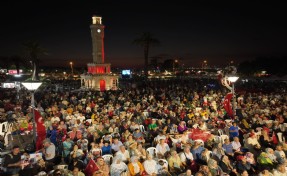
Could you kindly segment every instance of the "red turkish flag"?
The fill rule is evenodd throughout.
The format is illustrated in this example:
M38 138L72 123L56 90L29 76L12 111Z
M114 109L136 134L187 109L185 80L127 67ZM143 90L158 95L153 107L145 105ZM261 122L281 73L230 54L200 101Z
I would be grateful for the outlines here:
M46 128L45 128L43 119L39 111L35 109L34 110L35 120L37 127L36 132L37 130L37 137L36 146L36 150L40 150L42 147L42 142L46 137Z
M229 116L232 117L233 117L233 111L231 106L230 101L233 96L233 94L232 93L228 93L225 97L224 102L223 101L224 108Z
M99 169L96 164L94 160L92 159L90 159L88 164L84 171L85 175L88 176L92 176L94 172L98 171Z

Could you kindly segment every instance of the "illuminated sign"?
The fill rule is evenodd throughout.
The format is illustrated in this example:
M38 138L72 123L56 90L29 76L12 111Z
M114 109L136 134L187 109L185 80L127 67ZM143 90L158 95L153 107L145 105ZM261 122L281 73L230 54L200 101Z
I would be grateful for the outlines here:
M8 72L10 75L14 75L17 74L17 70L8 70ZM20 69L19 72L20 73L22 73L24 71Z

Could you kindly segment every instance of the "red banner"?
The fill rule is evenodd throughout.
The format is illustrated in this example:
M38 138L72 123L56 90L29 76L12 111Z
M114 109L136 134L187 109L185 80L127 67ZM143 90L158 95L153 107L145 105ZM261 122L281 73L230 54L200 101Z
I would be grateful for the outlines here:
M231 98L232 100L233 94L232 93L228 93L225 97L224 102L223 101L224 108L229 116L232 117L233 117L233 112L230 102Z

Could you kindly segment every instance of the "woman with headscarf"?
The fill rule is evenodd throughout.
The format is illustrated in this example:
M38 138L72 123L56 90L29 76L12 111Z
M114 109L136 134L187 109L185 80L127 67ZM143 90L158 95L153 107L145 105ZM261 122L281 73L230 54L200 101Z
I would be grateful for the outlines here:
M272 146L273 140L269 136L266 130L262 130L262 134L259 138L259 141L261 145L263 148L272 147L273 145Z
M223 156L225 155L224 149L222 148L222 144L221 143L217 143L213 149L212 152L213 158L217 158L216 159L218 162L222 157Z
M209 169L212 175L212 176L216 176L220 175L219 176L223 175L223 173L222 169L218 166L217 161L213 159L209 159L207 164L208 164Z
M109 174L110 170L109 165L107 165L102 157L98 157L96 160L96 166L97 166L99 170L98 170L92 175L95 176L109 176Z
M263 168L267 168L271 170L273 166L273 164L272 160L268 157L267 153L263 152L258 156L257 160L258 164L261 164L259 165Z
M156 168L157 164L156 161L151 157L153 156L149 154L147 157L147 161L146 159L143 164L145 170L147 174L153 176L157 174L157 166Z
M115 156L113 159L113 163L111 165L111 170L110 168L111 174L113 176L121 176L121 174L128 171L128 168L126 164L122 161L122 157L119 155Z
M131 161L128 165L129 172L131 176L138 176L142 175L144 171L144 167L143 166L138 160L137 156L133 156L132 158L131 156Z
M223 172L231 176L236 176L237 174L237 172L235 168L233 168L232 164L231 164L229 159L228 156L224 155L221 158L220 162L219 160L219 165Z
M187 130L189 128L186 127L186 123L183 121L181 121L178 126L177 128L178 132L178 133L183 134L183 132Z
M266 148L265 150L269 159L271 159L272 163L278 163L277 158L274 153L274 150L271 148Z

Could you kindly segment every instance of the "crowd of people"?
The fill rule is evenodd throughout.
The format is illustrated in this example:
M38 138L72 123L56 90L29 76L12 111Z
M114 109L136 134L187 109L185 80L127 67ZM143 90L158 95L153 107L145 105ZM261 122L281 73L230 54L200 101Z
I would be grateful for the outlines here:
M18 145L14 145L11 149L11 153L5 155L2 160L2 175L69 175L80 176L84 175L93 176L140 176L144 175L155 176L192 176L221 176L225 175L238 176L258 175L263 176L287 176L287 162L286 158L287 146L285 139L287 132L287 96L283 85L279 92L237 92L236 99L236 114L230 117L224 109L223 100L228 91L216 80L192 79L194 80L161 80L126 84L121 90L101 92L92 91L56 92L47 90L43 92L39 91L35 93L36 108L40 113L44 120L46 135L42 143L42 148L33 153L39 154L33 161L29 160L29 151L22 151ZM0 94L0 105L4 110L3 114L12 113L18 121L19 129L14 129L12 133L32 133L33 120L30 105L30 93L24 90L19 91L20 99L13 98L16 90L5 90ZM1 120L5 121L4 114ZM0 139L4 143L5 139Z

